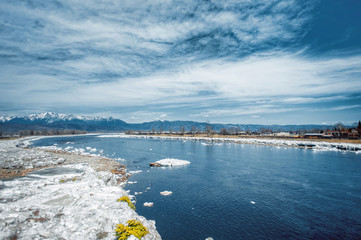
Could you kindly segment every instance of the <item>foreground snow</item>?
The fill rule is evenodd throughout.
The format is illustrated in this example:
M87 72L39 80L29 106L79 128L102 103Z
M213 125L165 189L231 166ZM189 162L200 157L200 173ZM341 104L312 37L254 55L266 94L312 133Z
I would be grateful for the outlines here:
M255 144L266 145L281 146L300 147L311 148L317 150L343 151L353 151L357 153L361 153L361 144L346 143L342 143L319 141L306 141L294 140L272 139L248 138L221 138L199 137L184 137L162 136L136 135L114 134L105 134L97 136L103 138L107 137L110 138L112 137L117 138L138 138L159 139L182 140L200 141L209 142L201 144L206 146L218 142L236 143L249 144Z
M126 191L118 185L116 176L108 171L97 172L87 164L74 164L43 169L31 173L25 177L0 181L0 239L104 239L114 239L115 224L124 224L131 219L139 220L149 229L149 233L141 239L161 239L155 227L155 221L147 221L144 217L140 216L124 202L116 202L121 197L127 195ZM31 157L27 160L18 160L19 156L26 156L27 150L34 161L47 159L52 162L50 153L43 158L44 152L33 150L17 148L19 140L0 141L1 164L5 159L7 164L15 161L18 166L27 161L32 162Z
M163 159L155 162L159 164L162 166L181 166L190 164L190 162L188 161L176 159L170 158L165 158L167 159Z
M39 151L34 149L25 149L21 147L26 147L30 145L30 141L29 140L38 138L29 138L26 140L6 140L0 141L0 169L17 169L19 168L30 169L60 164L65 162L65 158L58 158L52 157L51 153L43 151Z

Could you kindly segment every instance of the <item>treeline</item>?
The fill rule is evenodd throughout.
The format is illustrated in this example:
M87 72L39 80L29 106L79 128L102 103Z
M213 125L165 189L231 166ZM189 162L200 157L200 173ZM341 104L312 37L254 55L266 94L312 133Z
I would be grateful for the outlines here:
M20 130L16 132L12 132L0 131L0 138L20 137L29 136L42 136L61 135L69 135L86 134L87 132L83 130L69 129L63 129L59 130L51 129L45 129L41 130Z
M151 131L139 131L128 130L124 132L127 134L152 135L156 134L173 135L192 135L190 136L205 135L211 137L216 134L221 135L228 135L265 136L271 136L280 138L295 137L303 137L307 136L307 138L313 137L336 138L343 138L356 139L361 138L361 121L355 123L351 126L346 126L341 123L335 124L333 128L323 129L316 128L308 129L291 129L287 131L280 130L276 131L269 128L261 128L256 131L252 131L248 129L242 129L238 127L225 128L221 128L217 131L213 129L212 125L206 125L204 129L200 130L200 129L193 126L188 129L184 126L180 126L179 130L174 131L171 127L168 131L160 127L158 129L152 128Z

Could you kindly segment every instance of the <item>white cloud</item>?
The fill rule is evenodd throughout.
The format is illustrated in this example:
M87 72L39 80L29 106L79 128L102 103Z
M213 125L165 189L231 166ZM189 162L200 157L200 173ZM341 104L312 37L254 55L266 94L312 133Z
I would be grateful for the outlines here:
M349 100L351 95L361 93L361 56L335 57L326 59L305 57L304 52L297 49L279 50L283 44L296 43L303 32L305 24L310 18L309 11L311 5L300 1L282 1L270 0L248 1L211 1L207 3L195 1L89 1L85 4L75 0L64 0L57 4L51 1L31 7L28 2L6 1L0 2L0 18L4 24L4 31L0 39L5 59L1 59L0 92L0 107L10 111L12 105L22 108L79 108L135 108L120 116L139 121L171 117L174 112L184 111L192 116L248 115L252 117L275 113L288 112L301 108L304 104L325 103ZM144 111L148 107L155 107L150 110Z
M357 104L358 105L347 105L335 107L331 108L331 110L339 111L342 110L357 108L361 108L361 105Z

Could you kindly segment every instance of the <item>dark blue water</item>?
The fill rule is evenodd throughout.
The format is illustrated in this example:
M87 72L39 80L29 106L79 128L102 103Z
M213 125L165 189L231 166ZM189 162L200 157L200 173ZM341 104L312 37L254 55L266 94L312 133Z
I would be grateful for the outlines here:
M351 152L316 151L305 149L239 144L223 144L205 145L200 142L172 140L112 138L99 138L95 136L77 136L45 139L37 141L34 146L50 145L57 143L59 147L73 146L79 148L88 146L103 150L105 156L126 159L124 163L129 170L142 170L142 172L132 176L129 180L138 182L134 184L128 184L125 188L131 190L131 195L135 192L144 192L137 196L137 212L149 219L156 220L156 226L163 239L204 239L212 236L215 240L222 239L361 239L361 155ZM189 166L166 168L150 168L148 163L168 157L191 161ZM160 191L168 190L174 193L170 196L161 196ZM154 207L148 208L143 206L143 202L154 202Z

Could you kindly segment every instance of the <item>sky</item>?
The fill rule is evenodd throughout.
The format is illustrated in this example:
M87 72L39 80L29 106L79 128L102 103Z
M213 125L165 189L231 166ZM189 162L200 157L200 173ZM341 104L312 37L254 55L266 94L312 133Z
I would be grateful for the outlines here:
M87 116L111 116L129 122L141 122L157 120L182 120L205 121L212 123L265 124L333 124L339 122L351 124L361 119L361 0L238 0L198 0L150 0L46 0L0 0L0 115L22 115L45 112L68 113Z

